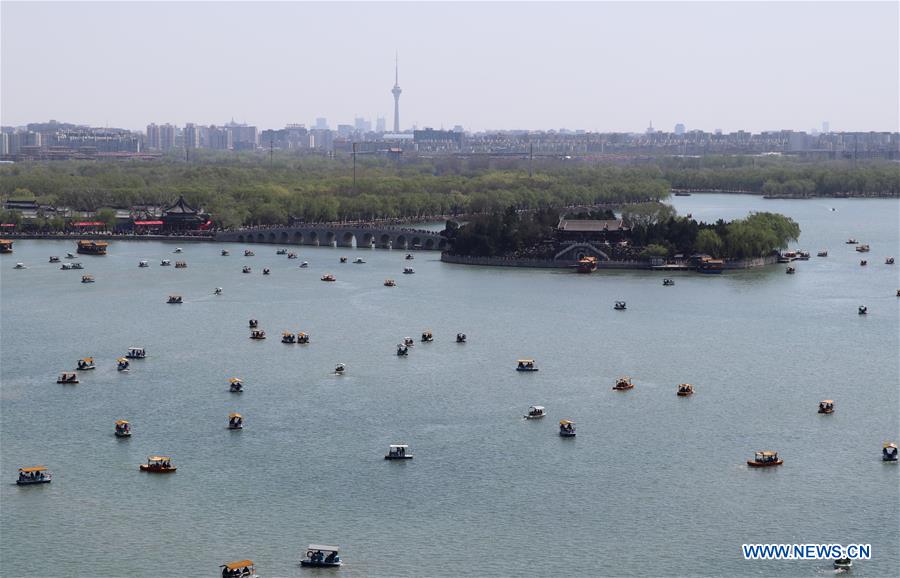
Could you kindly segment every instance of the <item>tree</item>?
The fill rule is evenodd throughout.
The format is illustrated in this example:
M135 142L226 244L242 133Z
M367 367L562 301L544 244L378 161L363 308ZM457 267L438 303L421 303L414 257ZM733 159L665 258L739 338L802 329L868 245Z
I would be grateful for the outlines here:
M716 232L712 229L703 229L698 232L694 247L696 252L711 255L715 257L720 257L723 244L722 240Z
M109 230L113 230L116 225L116 211L111 208L102 208L97 211L96 217L97 221L103 222L105 228Z

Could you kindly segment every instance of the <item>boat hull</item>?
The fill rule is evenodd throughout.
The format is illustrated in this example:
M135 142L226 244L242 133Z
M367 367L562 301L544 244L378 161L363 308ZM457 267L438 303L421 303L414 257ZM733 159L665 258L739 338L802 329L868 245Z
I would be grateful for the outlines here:
M677 396L683 397L687 397L688 396L693 395L694 392L683 392L679 391L678 393L677 391Z
M342 562L334 562L330 563L324 562L315 562L305 559L300 562L301 566L308 567L318 567L329 568L334 567L334 568L342 566Z
M49 483L53 480L49 479L45 479L43 480L16 480L16 484L21 486L30 485L35 485Z
M525 372L535 372L540 370L537 368L516 368L516 371Z
M176 472L177 468L175 467L163 468L150 466L146 464L141 464L139 467L141 471L149 473L156 473L165 474L172 473Z
M406 460L413 459L414 455L397 456L385 455L384 458L386 460Z
M783 460L781 459L771 462L758 462L751 460L747 461L748 466L753 467L761 468L766 467L772 467L779 466L783 464Z

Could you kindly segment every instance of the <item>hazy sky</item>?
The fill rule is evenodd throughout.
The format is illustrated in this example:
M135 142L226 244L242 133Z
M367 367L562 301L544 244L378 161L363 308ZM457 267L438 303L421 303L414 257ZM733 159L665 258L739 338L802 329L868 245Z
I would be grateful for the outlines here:
M400 54L401 128L463 125L467 130L579 128L598 131L642 131L651 120L658 129L671 130L677 121L702 130L818 129L826 119L833 130L898 130L898 2L832 2L494 3L270 3L4 2L0 5L0 119L5 126L51 120L143 130L148 122L221 124L232 119L270 129L327 116L331 128L360 116L372 119L383 115L392 126L395 49Z

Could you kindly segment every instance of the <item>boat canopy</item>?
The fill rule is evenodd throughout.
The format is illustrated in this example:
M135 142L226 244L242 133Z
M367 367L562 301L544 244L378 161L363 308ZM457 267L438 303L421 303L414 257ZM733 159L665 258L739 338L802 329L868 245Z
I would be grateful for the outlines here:
M391 449L407 449L410 447L406 444L392 444L388 446Z
M832 405L834 404L833 400L824 400L819 404L827 404Z
M532 407L531 405L531 409L537 411L544 411L544 406L537 405L533 405Z
M315 544L311 544L308 546L308 550L327 552L338 552L340 547L336 546L320 545Z
M884 449L891 448L897 449L897 445L895 443L891 442L885 442L883 446Z
M254 565L253 561L248 559L234 562L225 563L221 567L225 568L229 570L236 570L249 567L253 567Z
M757 457L777 457L777 452L773 451L757 451L756 454Z
M532 364L536 361L533 359L520 359L519 358L518 363L522 364L527 363L532 363Z
M574 422L569 420L563 419L564 420L560 420L559 424L563 426L570 425L574 425Z
M93 362L93 358L91 357L87 357L80 360L88 363L92 363Z
M128 351L137 352L142 351L145 349L141 347L129 347Z
M237 413L233 413L229 414L229 419L239 418L243 419L242 418L241 414Z
M123 362L127 362L127 359L123 357L121 357L117 359L117 362L121 363Z
M117 420L115 423L115 425L128 425L129 423L128 421L124 420Z
M33 467L19 468L19 472L23 473L27 473L47 471L47 468L44 466L37 466Z
M240 383L243 381L239 378L230 378L229 381L231 383Z
M167 461L171 461L169 457L163 456L152 456L148 458L148 461L153 462Z

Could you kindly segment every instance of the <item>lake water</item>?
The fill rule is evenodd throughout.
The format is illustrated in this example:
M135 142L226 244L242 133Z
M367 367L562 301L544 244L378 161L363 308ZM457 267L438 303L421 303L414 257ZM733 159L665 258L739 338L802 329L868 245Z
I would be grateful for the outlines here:
M820 576L832 574L830 561L754 562L742 560L741 543L871 543L873 559L855 563L853 576L895 576L900 562L900 468L879 461L883 441L900 441L898 354L898 267L883 264L886 255L900 256L897 200L766 200L754 196L709 194L672 199L681 213L708 220L745 216L751 210L773 210L793 216L804 229L798 246L830 255L796 263L797 275L785 275L783 265L716 276L676 274L674 287L663 287L659 273L628 271L576 275L567 271L483 268L441 264L437 253L418 252L410 263L397 251L298 247L299 261L275 255L276 246L256 245L256 257L242 257L244 246L195 244L140 242L113 241L107 257L81 257L85 271L61 271L47 257L75 250L73 241L21 241L0 262L2 417L0 468L0 554L3 576L218 576L219 563L252 557L262 577L337 575L298 567L307 543L337 543L346 562L339 576ZM17 467L46 464L55 476L48 486L16 487ZM165 477L140 473L137 465L156 452L171 456L179 472ZM779 468L753 471L744 464L756 449L776 449L786 462ZM55 377L91 354L99 369L81 373L79 386L56 385ZM149 357L118 374L114 362L131 345L147 347ZM408 442L416 459L401 464L381 459L390 443ZM281 330L311 333L309 346L280 344ZM562 417L578 422L578 438L561 439L555 426ZM851 236L871 245L867 268L845 240ZM541 371L526 375L513 370L520 357L535 357ZM252 317L269 333L266 341L248 340L247 320ZM417 340L407 359L395 357L395 346L407 334ZM637 387L624 393L610 390L617 376L631 375ZM113 421L130 420L133 438L114 438ZM521 419L531 403L547 406L547 419ZM816 404L827 397L836 400L836 414L819 416ZM225 429L231 411L245 415L244 431ZM246 392L229 394L227 379L243 377ZM677 383L695 384L694 397L676 398ZM162 258L187 260L189 268L159 267ZM363 257L367 264L338 264L338 256ZM422 330L434 331L434 343L417 343ZM184 296L183 305L165 304L173 292ZM338 361L348 366L344 377L331 374ZM629 303L625 313L611 308L619 298ZM96 284L80 284L82 273L94 274ZM326 271L337 275L335 284L318 280ZM454 343L456 332L466 332L468 343Z

